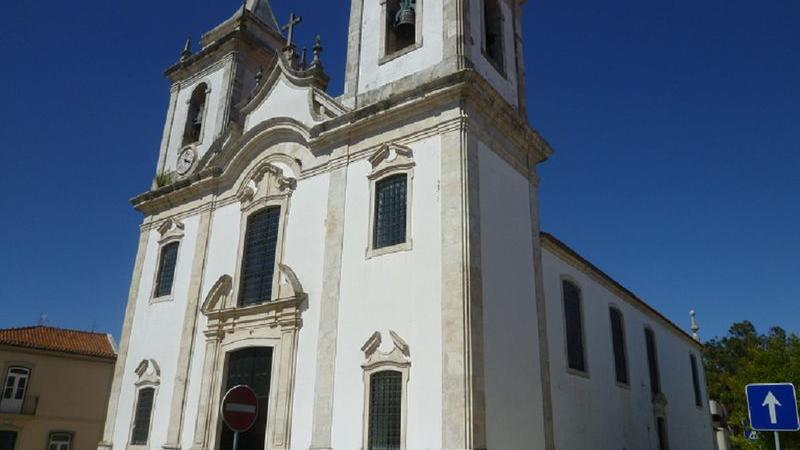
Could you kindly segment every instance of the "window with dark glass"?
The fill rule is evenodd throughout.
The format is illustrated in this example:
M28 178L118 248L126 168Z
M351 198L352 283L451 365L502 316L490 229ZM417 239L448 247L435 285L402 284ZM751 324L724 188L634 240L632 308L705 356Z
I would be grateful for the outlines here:
M616 308L609 308L612 336L612 342L614 355L615 371L616 381L623 384L629 384L629 379L628 368L623 321L622 313Z
M17 433L13 431L2 430L0 433L0 450L15 450L15 445L17 437Z
M270 301L272 296L272 288L275 265L281 207L269 207L252 215L248 218L244 244L239 301L239 306L247 306Z
M696 406L701 407L703 403L702 398L700 382L699 375L698 363L697 359L694 354L690 354L690 362L691 368L695 402Z
M416 0L387 0L386 3L385 43L386 55L390 55L414 45L416 41L416 36L417 4Z
M239 434L238 450L263 450L265 446L269 392L270 392L273 349L269 347L251 347L229 353L225 393L234 386L244 385L249 386L256 394L258 400L256 421L251 429ZM221 439L220 449L231 449L233 442L233 432L224 424Z
M668 441L668 437L666 424L666 420L662 417L657 417L657 430L659 445L659 450L669 450Z
M399 174L382 179L376 183L375 192L375 208L373 247L376 249L396 245L406 242L407 212L407 174Z
M72 434L63 432L56 432L50 434L48 442L48 450L72 450Z
M401 441L402 411L402 373L395 371L382 371L370 375L369 422L369 437L368 450L400 450Z
M499 0L484 0L484 33L485 51L486 55L500 71L504 71L503 33L503 17L500 5Z
M155 389L150 387L143 388L138 391L137 401L135 407L134 420L134 424L131 436L131 445L146 445L148 441L150 428L151 418L154 403Z
M199 141L201 136L203 125L207 92L208 88L205 84L201 84L194 90L190 99L183 140L183 145L191 144Z
M161 297L170 295L172 290L179 246L179 242L174 242L163 246L161 252L157 277L156 284L155 297Z
M563 280L563 298L567 347L568 368L586 373L586 367L582 315L581 294L579 289L573 282Z
M647 357L649 373L651 394L655 395L661 392L659 368L657 357L657 352L654 332L649 328L645 328L645 333Z

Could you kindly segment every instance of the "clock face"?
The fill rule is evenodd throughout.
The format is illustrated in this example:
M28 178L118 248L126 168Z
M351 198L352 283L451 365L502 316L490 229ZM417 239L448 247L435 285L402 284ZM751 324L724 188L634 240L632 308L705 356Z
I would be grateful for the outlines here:
M176 169L179 175L183 175L187 173L191 168L194 162L195 158L195 153L193 149L187 148L181 152L178 156L178 160L176 165Z

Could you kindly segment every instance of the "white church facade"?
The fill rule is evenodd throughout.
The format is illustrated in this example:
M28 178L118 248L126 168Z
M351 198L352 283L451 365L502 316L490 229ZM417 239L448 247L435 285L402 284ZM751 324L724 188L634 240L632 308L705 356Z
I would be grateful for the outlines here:
M352 0L344 94L328 96L319 38L310 55L298 53L292 40L294 19L284 31L277 23L267 0L247 0L233 16L203 36L197 53L188 44L178 63L166 70L172 88L155 181L150 190L132 200L144 216L103 437L97 449L225 450L231 448L232 434L220 419L220 402L228 387L249 384L259 397L257 423L239 440L239 450L583 450L714 450L700 343L557 239L539 230L537 165L553 152L527 121L521 23L523 0Z

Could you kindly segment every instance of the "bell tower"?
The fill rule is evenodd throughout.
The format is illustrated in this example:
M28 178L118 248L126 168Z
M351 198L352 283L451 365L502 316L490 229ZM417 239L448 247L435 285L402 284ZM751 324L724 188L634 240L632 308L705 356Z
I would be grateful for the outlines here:
M391 95L449 75L463 69L473 69L490 83L495 90L516 110L524 114L524 72L521 25L522 0L351 0L347 64L344 99L349 106L358 107L384 99Z
M199 49L194 50L191 39L187 39L178 61L166 70L165 75L171 82L169 107L165 124L156 175L153 186L157 188L189 176L216 141L222 138L231 126L238 124L237 105L245 99L256 85L257 76L262 68L270 67L280 52L286 51L287 43L276 20L268 0L246 0L233 16L202 36L199 43Z

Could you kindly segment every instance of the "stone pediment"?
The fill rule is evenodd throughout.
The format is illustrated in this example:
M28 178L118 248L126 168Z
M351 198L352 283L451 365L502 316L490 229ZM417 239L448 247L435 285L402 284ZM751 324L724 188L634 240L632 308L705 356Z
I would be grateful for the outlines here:
M244 133L265 122L283 119L287 121L298 122L308 128L346 113L347 109L323 91L327 83L327 78L322 71L320 66L312 66L305 70L296 70L290 67L284 57L279 57L269 74L262 77L246 104L241 107L241 114L244 119Z

